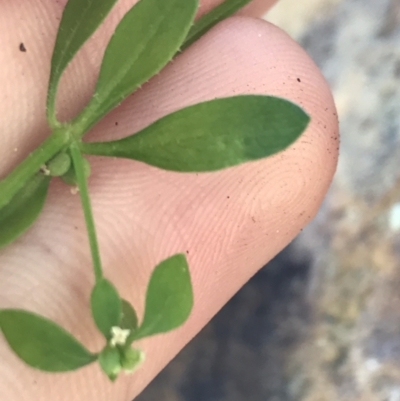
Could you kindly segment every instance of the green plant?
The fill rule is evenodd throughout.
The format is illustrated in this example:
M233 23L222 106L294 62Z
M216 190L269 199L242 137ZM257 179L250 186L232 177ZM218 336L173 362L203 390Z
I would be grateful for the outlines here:
M65 69L80 48L102 22L117 0L69 0L63 13L52 58L47 101L47 119L53 133L8 175L0 183L0 247L7 245L28 229L40 213L45 202L51 178L60 177L67 183L78 187L86 223L92 257L95 283L91 293L91 313L96 325L105 338L104 348L98 353L92 353L61 327L49 320L31 312L15 309L0 309L0 328L10 347L28 365L48 372L62 372L74 370L96 361L111 380L115 380L121 371L131 372L137 368L144 356L140 350L132 347L133 342L143 338L172 330L183 324L190 315L193 303L193 295L188 265L184 254L176 254L161 262L153 271L147 289L144 315L140 323L133 307L121 297L113 284L104 277L88 189L89 166L83 155L99 155L134 159L163 169L181 172L197 172L214 171L269 156L285 149L299 137L308 124L309 118L304 111L287 100L269 96L250 95L216 99L185 108L160 119L139 132L117 141L95 143L82 141L84 134L112 109L164 67L180 51L195 41L214 25L236 11L251 0L228 0L195 23L194 18L198 7L197 0L141 0L129 10L120 22L106 48L95 90L87 106L72 120L61 123L57 118L55 102L59 81Z

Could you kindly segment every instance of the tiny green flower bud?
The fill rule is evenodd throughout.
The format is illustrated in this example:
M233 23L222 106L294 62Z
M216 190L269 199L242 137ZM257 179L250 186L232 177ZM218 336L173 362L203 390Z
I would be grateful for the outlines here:
M129 374L134 372L141 365L145 359L145 353L141 350L133 348L126 348L121 351L121 365L124 371Z
M120 360L121 358L119 350L116 348L110 347L108 344L102 351L99 356L99 363L102 369L112 381L116 380L122 368Z
M57 155L51 160L47 163L47 167L50 175L53 176L61 176L68 172L70 168L71 164L71 159L70 157L67 153L63 152Z
M77 181L75 172L72 163L71 163L69 169L60 177L66 184L74 186L77 185ZM90 163L87 159L83 159L84 165L84 170L85 176L87 179L90 175L91 171Z

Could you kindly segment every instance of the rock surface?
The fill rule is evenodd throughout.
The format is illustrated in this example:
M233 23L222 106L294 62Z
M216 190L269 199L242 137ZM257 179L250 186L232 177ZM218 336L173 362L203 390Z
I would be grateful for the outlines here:
M159 376L137 400L194 401L400 401L400 0L284 0L266 17L288 31L306 49L322 70L332 87L340 116L342 140L339 167L332 187L317 217L292 244L250 281L211 322Z

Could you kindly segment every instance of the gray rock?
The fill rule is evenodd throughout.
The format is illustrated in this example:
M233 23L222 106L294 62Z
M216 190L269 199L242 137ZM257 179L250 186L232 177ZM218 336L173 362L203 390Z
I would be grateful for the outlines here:
M318 216L297 240L296 247L303 251L307 248L313 257L309 295L315 318L308 338L294 358L298 367L292 376L304 375L304 358L311 356L306 373L310 384L305 394L296 394L295 400L368 400L391 401L400 400L400 256L399 248L400 154L400 5L399 0L343 0L331 13L320 19L303 34L300 41L320 66L332 86L339 110L342 139L339 166L332 188Z

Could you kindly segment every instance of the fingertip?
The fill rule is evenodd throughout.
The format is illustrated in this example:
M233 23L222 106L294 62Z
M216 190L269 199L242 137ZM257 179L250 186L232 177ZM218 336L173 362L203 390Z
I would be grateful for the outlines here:
M234 17L220 24L185 52L157 78L128 107L137 112L129 117L140 125L144 125L160 116L184 106L217 97L223 97L247 93L280 96L302 106L311 118L310 124L302 136L287 150L269 158L212 174L202 175L175 175L163 172L145 172L147 179L154 178L140 188L141 195L149 199L156 193L163 194L162 209L154 205L149 211L148 230L156 233L156 239L163 250L171 249L172 245L188 250L196 297L195 308L190 319L183 328L163 338L150 339L145 344L150 356L149 362L141 374L141 385L132 381L131 392L136 395L253 274L287 245L316 214L329 186L336 168L338 153L338 124L335 106L330 89L318 68L300 46L278 28L266 22L244 17ZM157 103L157 107L146 113L145 105ZM161 218L168 223L160 225Z

